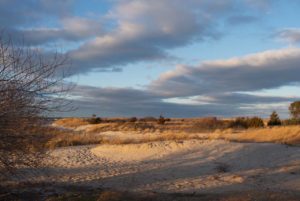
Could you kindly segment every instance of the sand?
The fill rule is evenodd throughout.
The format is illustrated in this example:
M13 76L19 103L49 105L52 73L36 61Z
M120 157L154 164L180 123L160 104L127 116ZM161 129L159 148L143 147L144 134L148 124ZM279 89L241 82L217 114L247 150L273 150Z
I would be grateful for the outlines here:
M104 187L122 190L139 191L172 192L197 193L219 193L232 191L249 190L253 190L296 191L300 192L300 147L296 147L278 144L264 143L237 143L220 140L188 140L184 141L176 141L154 142L139 144L115 145L83 146L60 148L51 151L50 155L56 160L56 164L48 167L44 167L42 171L32 175L28 174L27 179L34 178L40 180L45 180L61 184L74 184L100 188Z

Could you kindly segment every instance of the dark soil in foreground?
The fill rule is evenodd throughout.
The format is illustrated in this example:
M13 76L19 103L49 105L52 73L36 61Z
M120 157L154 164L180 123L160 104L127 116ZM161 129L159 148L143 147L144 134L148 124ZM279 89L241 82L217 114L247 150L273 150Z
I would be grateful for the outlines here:
M112 189L91 189L75 186L54 186L47 184L39 185L28 184L24 184L17 187L0 187L0 200L7 201L79 201L155 201L153 200L162 201L227 201L300 201L300 192L283 192L263 191L228 192L221 194L195 194L173 193L142 192L140 193L116 191Z

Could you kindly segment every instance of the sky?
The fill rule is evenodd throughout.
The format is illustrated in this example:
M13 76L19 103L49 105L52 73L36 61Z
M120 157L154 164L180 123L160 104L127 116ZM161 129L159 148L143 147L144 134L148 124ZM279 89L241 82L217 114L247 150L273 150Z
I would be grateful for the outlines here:
M210 116L224 117L243 116L256 116L267 117L274 109L284 118L288 117L288 106L292 102L300 99L300 0L143 0L4 0L0 0L0 28L16 40L21 38L28 46L41 49L46 57L56 51L63 55L67 55L69 63L67 82L72 82L77 85L70 91L70 98L77 109L60 115L65 116L90 116L94 114L105 117L116 116L148 116L187 117Z

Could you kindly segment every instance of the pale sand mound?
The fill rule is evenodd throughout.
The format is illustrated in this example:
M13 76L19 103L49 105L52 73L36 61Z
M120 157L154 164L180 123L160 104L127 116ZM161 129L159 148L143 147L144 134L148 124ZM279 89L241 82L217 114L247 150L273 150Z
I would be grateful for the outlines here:
M27 179L31 177L35 178L44 179L62 184L76 184L99 188L100 187L134 191L145 191L199 193L218 193L232 191L255 190L263 191L270 190L278 192L285 191L295 191L300 192L300 147L295 147L277 144L265 143L235 143L222 140L189 140L173 142L169 141L138 144L118 145L83 146L60 148L52 151L51 155L57 158L57 162L55 166L46 168L46 173L36 174L28 174Z
M91 149L91 152L97 156L101 157L106 158L113 161L122 161L126 162L137 161L152 160L162 158L172 154L181 153L191 150L203 143L203 141L164 141L162 142L153 142L138 144L113 145L104 145Z

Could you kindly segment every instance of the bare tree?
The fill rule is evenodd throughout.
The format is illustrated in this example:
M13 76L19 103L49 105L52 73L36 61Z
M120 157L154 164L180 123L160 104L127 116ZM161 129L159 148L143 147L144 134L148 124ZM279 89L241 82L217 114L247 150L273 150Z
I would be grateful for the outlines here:
M22 45L16 45L10 40L0 36L0 139L0 173L4 174L12 171L15 167L26 166L33 166L44 151L45 145L50 136L45 131L45 127L42 127L44 118L50 112L63 110L69 103L66 98L67 94L71 86L64 81L65 76L63 72L67 64L67 57L57 53L45 56L47 54L39 49L35 49Z

